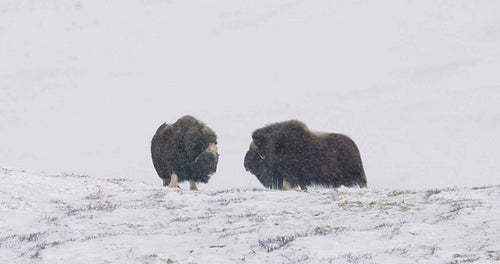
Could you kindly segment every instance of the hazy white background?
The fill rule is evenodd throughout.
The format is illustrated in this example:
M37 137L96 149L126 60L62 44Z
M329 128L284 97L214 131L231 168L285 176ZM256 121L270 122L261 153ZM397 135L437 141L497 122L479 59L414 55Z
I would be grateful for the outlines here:
M269 123L295 118L304 121L311 129L343 133L352 137L359 146L370 186L408 188L499 184L500 125L500 1L495 1L270 1L100 0L0 0L0 166L40 171L85 173L97 177L125 178L160 184L150 158L150 138L162 122L173 122L184 114L195 115L218 133L220 156L218 171L203 189L260 186L255 177L244 171L243 160L253 130Z

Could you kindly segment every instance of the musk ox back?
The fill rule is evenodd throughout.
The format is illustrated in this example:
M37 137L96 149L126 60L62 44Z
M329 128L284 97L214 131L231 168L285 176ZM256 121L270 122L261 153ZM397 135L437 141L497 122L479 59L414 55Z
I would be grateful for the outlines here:
M170 187L178 187L178 182L186 181L190 181L191 189L196 190L196 182L207 183L211 175L216 172L218 160L217 143L216 134L202 122L191 116L183 116L174 123L170 125L165 123L160 126L153 137L151 144L151 152L154 167L162 181L164 186L170 183Z
M245 157L244 164L245 169L255 175L265 187L275 189L287 189L298 186L305 190L308 185L319 185L331 187L348 186L355 186L366 187L367 183L359 151L354 142L348 137L342 134L311 132L304 123L294 120L271 124L252 133L253 140Z

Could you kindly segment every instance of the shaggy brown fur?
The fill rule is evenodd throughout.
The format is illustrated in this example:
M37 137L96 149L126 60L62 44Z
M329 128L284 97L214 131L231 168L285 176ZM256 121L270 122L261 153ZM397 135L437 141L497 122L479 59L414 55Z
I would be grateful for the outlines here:
M174 175L174 182L177 175L177 182L189 180L191 183L191 189L196 189L196 182L201 182L206 183L212 174L216 172L217 162L218 164L217 141L216 134L203 123L191 116L184 116L171 125L165 123L160 126L153 137L151 144L151 151L153 164L159 176L164 182L164 186L171 182L172 175ZM172 187L176 187L176 183L172 182Z
M331 187L348 186L355 186L366 187L367 183L359 151L354 142L348 137L341 134L311 132L304 123L294 120L272 124L257 130L252 135L252 141L245 157L244 165L246 169L256 176L266 188L283 189L283 181L291 187L301 186L303 190L309 185L319 185Z

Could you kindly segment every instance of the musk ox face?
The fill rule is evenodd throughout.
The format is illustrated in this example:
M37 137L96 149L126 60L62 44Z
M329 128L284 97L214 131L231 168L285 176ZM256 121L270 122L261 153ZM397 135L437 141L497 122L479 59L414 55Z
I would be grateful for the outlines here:
M170 183L171 187L177 187L177 182L190 181L191 185L191 189L196 189L196 182L201 182L206 183L212 174L216 172L219 154L218 154L216 134L202 122L191 116L184 116L171 125L165 124L160 126L153 137L151 145L151 149L153 164L159 176L164 181L164 185Z
M272 124L253 132L250 145L244 161L245 169L255 175L265 187L275 189L284 189L288 186L292 187L299 186L303 189L312 184L333 187L337 187L341 185L366 187L366 179L358 150L353 141L346 136L339 134L314 132L310 131L304 123L294 120Z
M283 170L286 165L283 159L288 159L291 161L295 159L295 149L300 149L303 136L305 135L304 131L304 125L298 121L293 120L287 122L277 123L254 131L252 135L252 140L250 144L249 149L245 157L244 165L246 169L256 176L265 187L273 189L283 189L283 180L290 180L288 174ZM292 187L297 185L306 186L301 181L293 181Z
M265 187L273 189L282 189L283 177L278 177L274 178L267 169L265 151L264 149L259 149L253 140L250 145L249 150L246 154L244 161L244 165L245 169L255 175L258 179Z

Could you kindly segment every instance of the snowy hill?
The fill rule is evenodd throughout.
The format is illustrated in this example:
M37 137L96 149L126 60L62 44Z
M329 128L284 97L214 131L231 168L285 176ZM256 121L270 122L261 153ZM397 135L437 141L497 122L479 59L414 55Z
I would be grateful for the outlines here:
M190 191L185 189L175 190L124 179L105 179L73 174L52 175L5 169L0 172L0 263L293 263L301 261L312 263L498 263L500 259L500 186L414 190L373 188L363 189L312 189L308 192L294 191L275 191L260 189L239 189Z

